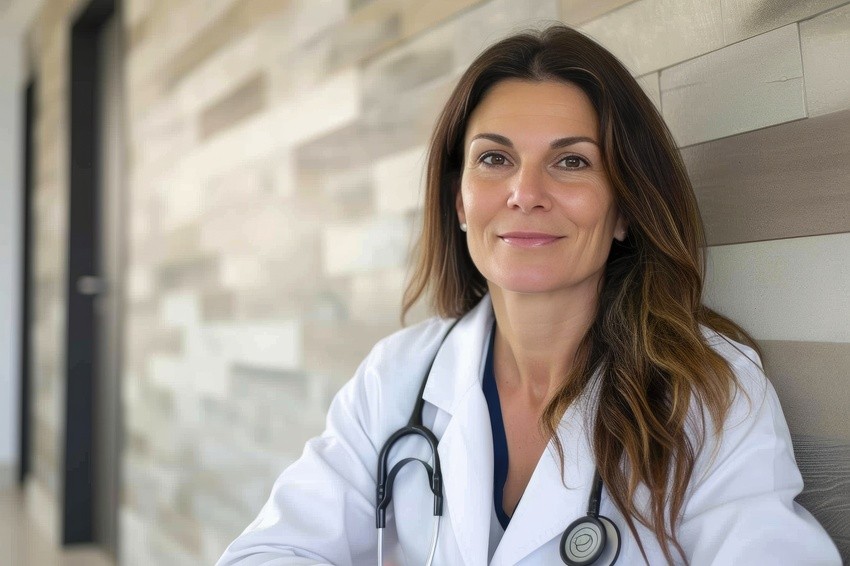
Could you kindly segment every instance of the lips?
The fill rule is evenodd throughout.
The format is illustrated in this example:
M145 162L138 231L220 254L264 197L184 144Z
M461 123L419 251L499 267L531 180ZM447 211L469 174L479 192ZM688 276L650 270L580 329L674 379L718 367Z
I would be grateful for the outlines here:
M549 245L559 240L563 237L555 235L537 232L507 232L498 236L506 243L513 246L527 248L539 247Z

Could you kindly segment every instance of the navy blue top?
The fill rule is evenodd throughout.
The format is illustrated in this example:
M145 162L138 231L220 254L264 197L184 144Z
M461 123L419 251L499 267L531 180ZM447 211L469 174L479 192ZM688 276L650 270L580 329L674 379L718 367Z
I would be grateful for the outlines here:
M505 512L503 506L503 492L507 477L509 458L505 431L498 391L495 380L494 365L494 347L496 328L494 321L490 339L483 377L483 391L488 405L492 432L494 452L494 502L496 515L503 529L507 529L510 518Z

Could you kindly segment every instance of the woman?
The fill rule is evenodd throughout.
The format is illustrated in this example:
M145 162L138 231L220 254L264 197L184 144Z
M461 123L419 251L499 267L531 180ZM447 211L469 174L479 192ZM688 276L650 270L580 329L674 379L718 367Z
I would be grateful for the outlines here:
M792 500L803 489L781 408L762 371L755 343L737 325L701 304L704 238L694 194L668 129L634 79L610 53L577 32L561 26L508 38L485 51L464 74L438 121L430 146L424 221L417 268L405 296L404 311L430 291L438 317L381 340L331 405L325 434L308 442L303 457L281 475L260 515L226 551L219 564L373 564L380 551L396 545L405 564L475 565L610 564L840 564L836 549L816 520ZM381 544L375 530L376 478L382 447L394 432L418 416L433 433L442 465L442 484L415 464L399 470L381 497L392 496ZM396 441L381 472L410 456L435 464L428 441L412 433ZM435 494L445 496L435 547L430 534Z

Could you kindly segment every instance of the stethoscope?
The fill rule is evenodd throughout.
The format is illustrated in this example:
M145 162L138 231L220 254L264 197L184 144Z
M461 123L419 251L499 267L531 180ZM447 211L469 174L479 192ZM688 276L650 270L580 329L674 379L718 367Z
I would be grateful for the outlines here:
M383 532L386 525L386 510L391 501L394 480L402 467L411 462L419 462L425 469L434 498L434 524L430 550L426 565L431 566L434 558L443 508L443 493L442 476L438 446L438 440L432 431L422 424L422 411L424 404L424 392L430 372L442 346L459 319L449 327L427 369L413 410L406 426L393 433L381 448L378 459L376 499L376 526L378 530L378 565L383 566ZM569 566L611 566L617 561L620 548L620 533L618 527L608 518L599 514L603 481L596 469L588 504L587 514L571 523L562 535L559 548L562 561ZM433 467L426 461L413 457L400 459L388 472L388 460L391 449L397 441L408 435L419 435L428 442L433 458Z

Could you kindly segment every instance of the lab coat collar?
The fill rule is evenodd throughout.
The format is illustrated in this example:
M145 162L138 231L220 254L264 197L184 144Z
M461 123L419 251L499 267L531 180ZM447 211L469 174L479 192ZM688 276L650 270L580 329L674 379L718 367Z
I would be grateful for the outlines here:
M423 399L453 416L460 403L471 388L476 387L480 390L483 365L486 352L487 338L492 327L494 317L490 295L485 295L479 303L457 323L445 340L436 355L423 394Z
M448 512L465 562L469 566L487 563L491 511L493 504L493 446L489 413L481 384L487 341L494 318L491 300L487 294L478 305L462 318L448 336L436 356L422 398L452 416L439 442ZM594 470L592 454L585 431L589 395L584 395L564 413L559 430L565 458L564 473L562 477L557 453L551 441L541 458L491 562L491 566L506 566L515 564L544 544L561 535L568 525L585 514Z
M451 416L440 439L438 449L441 457L446 507L464 564L474 566L488 563L489 530L493 488L492 472L482 474L481 470L493 470L493 448L488 409L481 385L481 379L487 341L494 317L489 296L485 296L476 307L461 319L446 338L435 358L423 395L424 399Z

